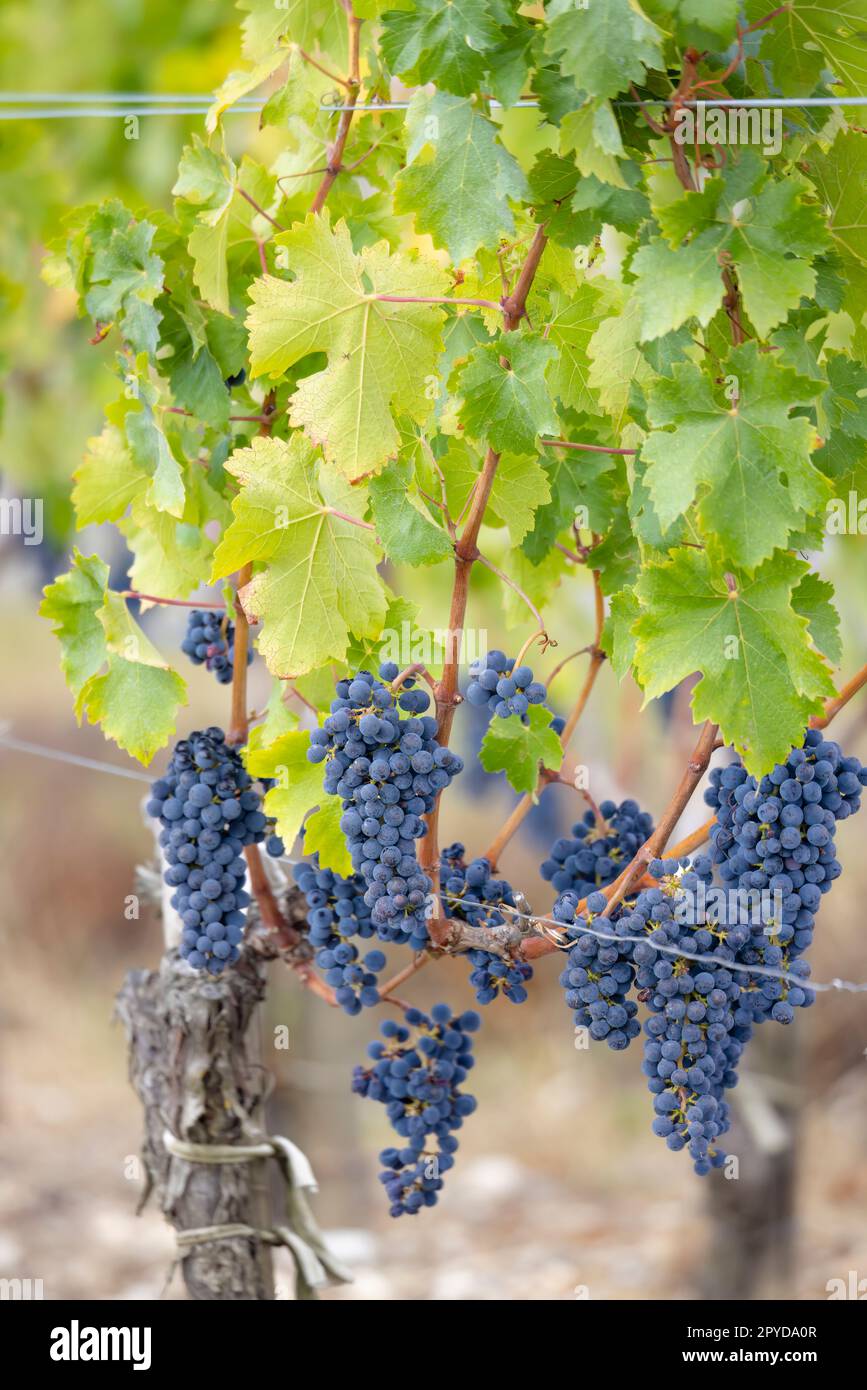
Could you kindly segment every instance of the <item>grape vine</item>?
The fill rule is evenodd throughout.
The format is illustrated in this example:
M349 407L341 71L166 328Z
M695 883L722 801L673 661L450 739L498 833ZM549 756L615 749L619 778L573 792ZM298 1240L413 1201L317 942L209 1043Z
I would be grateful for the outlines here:
M217 976L246 950L280 958L320 1000L353 1016L377 1007L398 1010L353 1076L353 1091L382 1103L401 1144L381 1154L383 1186L395 1217L435 1205L474 1100L463 1091L480 1016L437 1004L428 1015L397 994L420 971L465 955L477 1001L487 1009L527 1001L537 961L560 952L561 982L580 1037L623 1052L640 1036L656 1134L704 1174L725 1164L730 1092L754 1028L768 1020L788 1024L812 1000L807 959L820 902L840 872L835 827L860 807L865 770L823 732L867 683L867 666L841 684L845 645L829 573L851 536L832 532L829 508L863 489L867 459L867 307L862 252L852 247L867 159L865 131L843 117L794 125L773 153L735 131L682 143L683 117L702 103L763 99L784 86L802 100L856 92L857 71L840 37L822 33L796 68L784 15L709 3L556 5L528 16L515 4L475 15L446 43L420 2L395 11L344 1L326 26L264 0L245 0L244 70L229 77L179 163L172 212L132 211L115 198L74 216L50 254L45 277L73 294L118 373L118 395L76 472L73 499L81 528L115 523L130 553L130 588L111 588L109 565L81 552L44 593L77 711L146 766L175 739L187 684L150 639L150 606L190 607L180 651L232 689L225 723L177 740L150 796L185 965ZM631 782L597 769L584 711L609 674L646 701L687 693L698 736L671 798L651 815L632 798L595 800L595 781ZM554 900L541 912L499 866L529 812L553 785L585 798L570 835L556 839L540 868ZM441 831L466 752L519 797L499 831L468 850ZM237 160L223 117L262 88L261 124ZM712 820L672 844L680 819L707 776ZM464 703L490 713L478 750L465 740ZM545 653L556 644L569 654L550 670ZM403 965L388 979L391 952L406 948ZM774 905L756 922L751 894Z

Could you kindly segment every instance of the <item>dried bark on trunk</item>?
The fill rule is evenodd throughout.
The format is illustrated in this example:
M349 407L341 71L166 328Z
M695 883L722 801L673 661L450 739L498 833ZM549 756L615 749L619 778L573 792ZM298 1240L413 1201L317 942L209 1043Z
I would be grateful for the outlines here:
M236 966L217 978L193 974L170 951L163 959L158 971L130 971L119 994L116 1006L128 1036L130 1078L144 1109L143 1155L147 1173L146 1201L152 1190L167 1220L179 1231L238 1223L257 1229L270 1229L266 1159L232 1164L195 1163L170 1155L163 1142L166 1130L181 1140L204 1144L239 1144L261 1132L261 1109L268 1081L250 1030L265 990L263 961L246 951ZM250 1236L233 1236L187 1247L181 1257L182 1276L191 1297L198 1300L268 1300L274 1298L270 1246Z

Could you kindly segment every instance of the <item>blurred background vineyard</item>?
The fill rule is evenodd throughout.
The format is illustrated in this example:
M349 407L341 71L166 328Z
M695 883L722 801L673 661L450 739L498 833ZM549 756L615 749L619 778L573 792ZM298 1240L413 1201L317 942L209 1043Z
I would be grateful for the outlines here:
M383 1117L349 1093L349 1074L376 1027L375 1014L356 1021L330 1011L275 969L263 1034L274 1085L269 1124L307 1150L321 1183L316 1213L358 1278L329 1299L538 1300L719 1297L822 1299L827 1281L867 1269L864 1075L867 1020L863 994L825 993L791 1030L766 1028L747 1056L733 1149L744 1156L739 1183L696 1179L689 1163L652 1136L639 1052L576 1051L553 957L541 961L528 1005L496 1004L487 1010L473 1086L479 1100L439 1210L392 1223L376 1177L376 1152L387 1139ZM111 1019L114 994L126 969L157 964L162 934L153 909L125 916L135 865L148 861L153 845L141 811L142 784L0 748L0 902L5 986L0 1017L3 1053L0 1275L43 1278L46 1298L156 1298L172 1260L171 1236L155 1212L136 1217L140 1113L126 1081L123 1034ZM48 626L34 616L42 584L66 566L71 544L112 557L114 584L124 583L125 558L114 536L71 533L70 477L116 388L110 345L91 346L70 295L45 287L38 274L45 245L62 235L65 210L110 196L167 210L180 150L202 118L144 117L137 140L126 140L122 119L0 122L0 345L3 496L43 498L46 534L40 547L0 536L3 642L1 721L19 738L132 768L95 730L76 728ZM237 14L229 0L5 1L0 11L0 86L12 91L210 91L238 60ZM574 749L597 800L633 795L654 815L663 808L693 741L686 689L642 712L640 693L603 670ZM867 898L863 824L841 827L842 880L822 916L812 959L816 978L867 979L862 905ZM549 791L502 866L540 911L552 902L537 868L548 847L584 810L579 796L562 786ZM444 834L480 853L514 800L508 788L469 769L446 801ZM863 662L867 633L865 548L857 538L833 541L822 564L839 589L847 673ZM562 655L587 644L594 635L589 577L581 574L557 599L550 625ZM493 574L475 574L470 623L508 650L520 645ZM409 989L419 1003L471 1004L464 963L446 961L421 974ZM437 567L392 577L419 602L424 625L443 626L449 574ZM204 671L183 667L191 695L182 730L224 720L228 697ZM833 728L848 750L867 760L867 706L848 709ZM184 613L163 609L144 620L151 636L174 661ZM580 657L557 680L554 702L564 711L584 674ZM259 662L252 676L252 704L267 699L268 679ZM469 711L458 722L466 752L481 734ZM289 1027L288 1051L270 1045L279 1024ZM684 834L704 817L699 803L684 818ZM236 117L240 135L252 133L251 117ZM491 535L488 554L503 546L502 532Z

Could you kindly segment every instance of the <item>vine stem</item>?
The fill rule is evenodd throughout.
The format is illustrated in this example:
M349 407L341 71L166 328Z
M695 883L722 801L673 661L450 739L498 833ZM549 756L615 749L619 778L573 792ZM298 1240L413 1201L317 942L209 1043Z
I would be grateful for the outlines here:
M609 915L615 906L625 898L638 879L642 877L649 863L663 852L682 813L706 771L717 741L718 726L710 721L706 721L674 794L657 827L640 848L619 879L617 886L608 898L604 915Z
M371 301L386 302L401 304L418 304L468 306L482 307L497 312L501 311L502 306L496 302L482 298L433 296L429 297L383 294L375 293L366 297Z
M824 729L849 702L867 683L867 663L850 680L845 683L838 695L826 701L824 714L820 716L813 716L810 720L810 728Z
M264 218L280 232L286 231L285 227L270 214L245 190L241 186L237 186L237 191L253 208L255 212Z
M705 772L717 740L717 726L707 720L704 726L672 798L654 832L640 848L618 878L604 890L607 900L605 916L622 900L644 875L651 860L661 855L679 818ZM524 958L530 960L556 951L558 947L548 938L535 938L524 943L522 950ZM576 909L576 913L583 908L583 902Z
M311 213L318 214L322 209L330 191L340 172L360 87L360 32L362 21L354 13L350 0L341 0L347 16L348 24L349 58L350 74L343 84L348 88L345 108L341 113L336 138L328 153L328 166L310 207Z
M617 447L605 446L594 444L570 441L559 439L540 439L539 442L544 446L571 449L597 453L627 456L637 456L639 450Z
M518 802L485 853L485 857L490 861L492 869L496 869L502 853L536 802L540 793L553 782L559 781L565 764L565 753L588 701L599 672L606 658L600 646L605 614L599 572L593 571L594 589L595 631L593 644L585 649L591 653L590 666L578 697L560 737L564 758L558 770L542 768L534 792L525 794Z
M545 636L544 621L540 612L524 590L485 556L479 553L478 558L479 563L496 575L506 586L512 589L528 608L536 620L539 626L539 631L533 635L524 649L538 637ZM515 664L519 664L517 657Z
M225 604L212 602L172 599L159 597L134 590L124 590L119 592L120 597L129 600L138 600L164 606L175 606L193 609L224 611Z

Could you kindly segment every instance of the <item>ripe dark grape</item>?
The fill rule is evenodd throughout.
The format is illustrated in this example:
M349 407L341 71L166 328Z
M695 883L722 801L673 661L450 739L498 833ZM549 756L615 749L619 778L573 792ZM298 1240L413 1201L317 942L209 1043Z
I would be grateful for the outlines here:
M224 612L213 610L194 610L189 613L187 631L180 649L197 665L205 665L222 685L231 683L233 675L234 647L234 624ZM248 666L253 658L252 649L248 645L247 654Z
M308 907L309 940L316 949L315 962L324 973L326 982L334 989L337 1002L349 1015L358 1015L363 1007L373 1006L380 1001L377 976L386 964L385 954L378 950L368 951L362 959L351 937L371 938L374 934L370 910L364 899L365 882L358 874L345 878L329 869L321 869L315 857L313 861L299 864L294 869L295 880L304 893Z
M471 664L466 697L471 705L487 708L500 717L519 716L526 724L529 705L544 704L547 694L546 685L534 680L531 668L525 664L515 668L515 659L506 657L500 650L494 650Z
M179 954L193 967L217 974L238 959L250 897L244 887L246 868L242 853L245 846L263 841L267 820L261 810L261 796L236 751L227 745L222 730L212 727L176 743L166 774L152 784L147 813L161 821L160 841L166 862L165 882L175 889L170 901L184 924Z
M447 1004L436 1004L428 1017L416 1008L406 1009L404 1025L389 1019L381 1025L382 1041L376 1040L367 1049L372 1065L355 1067L351 1087L355 1093L381 1102L402 1145L382 1150L380 1178L390 1202L390 1215L397 1217L435 1205L443 1185L442 1174L453 1166L458 1143L453 1134L476 1108L476 1099L459 1089L474 1063L471 1034L480 1026L479 1016L471 1010L455 1017Z
M419 865L415 843L428 832L422 817L432 810L438 795L464 767L458 755L436 743L437 721L424 713L431 700L425 691L411 687L396 692L364 670L351 679L338 681L330 713L320 728L313 731L307 757L314 763L325 762L324 790L341 798L343 811L341 822L354 867L367 885L365 897L376 933L383 940L422 949L428 938L426 918L431 882ZM393 672L393 663L382 666L386 672Z
M610 884L633 858L636 852L654 831L652 817L641 811L636 801L629 799L618 805L611 800L602 802L599 808L604 824L598 825L594 811L587 811L582 820L572 826L572 837L559 838L552 847L550 855L541 865L542 877L550 881L558 893L575 893L579 899Z
M816 915L822 898L842 871L835 849L835 825L859 809L867 772L857 758L844 756L838 744L826 740L820 730L808 730L802 747L793 749L785 763L777 765L759 781L748 774L739 761L712 771L705 799L717 812L711 835L711 854L722 882L742 899L740 919L747 934L737 956L744 965L764 965L794 976L797 983L754 975L742 994L741 1006L756 1024L770 1018L782 1023L792 1022L795 1007L808 1007L816 997L806 984L810 968L802 958L812 941ZM765 910L755 911L755 905L766 894Z
M493 878L489 861L484 858L475 859L468 866L465 862L463 844L456 843L442 850L440 869L441 896L447 917L463 921L476 927L493 927L504 924L509 918L499 909L503 905L515 907L514 892L506 880ZM514 956L500 956L479 948L466 953L473 968L469 977L479 1003L490 1003L501 993L512 1002L520 1003L528 998L526 984L532 977L532 966Z

